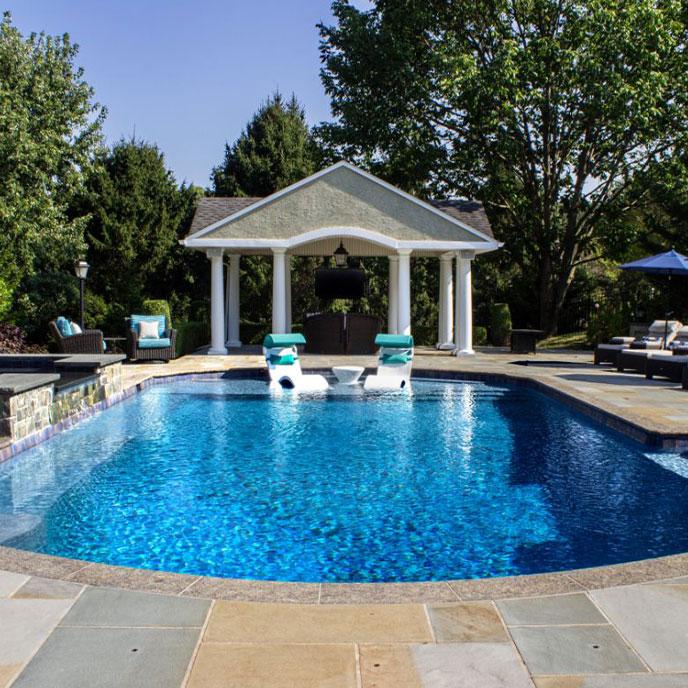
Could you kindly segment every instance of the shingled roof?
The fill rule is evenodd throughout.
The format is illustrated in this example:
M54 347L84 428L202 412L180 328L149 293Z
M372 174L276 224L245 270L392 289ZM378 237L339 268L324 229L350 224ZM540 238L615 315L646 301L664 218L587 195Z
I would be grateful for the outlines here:
M191 235L261 200L263 197L204 197L199 200L189 233ZM452 199L428 200L431 205L443 212L491 238L494 238L491 227L483 206L480 202L470 200Z

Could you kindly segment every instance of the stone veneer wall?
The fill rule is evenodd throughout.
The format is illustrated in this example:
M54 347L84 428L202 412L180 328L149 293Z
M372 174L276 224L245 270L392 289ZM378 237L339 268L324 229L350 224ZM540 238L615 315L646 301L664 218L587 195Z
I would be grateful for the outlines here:
M122 392L122 368L120 362L100 369L96 371L97 378L87 383L79 384L56 394L52 384L14 395L0 395L2 418L0 422L0 434L9 437L12 442L18 442L30 435L80 413L85 409Z

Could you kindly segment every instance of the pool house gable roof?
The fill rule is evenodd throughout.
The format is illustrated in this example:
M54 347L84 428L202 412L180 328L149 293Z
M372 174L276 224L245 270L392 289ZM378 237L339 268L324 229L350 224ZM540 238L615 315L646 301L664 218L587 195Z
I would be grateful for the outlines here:
M481 204L473 201L450 200L429 202L421 200L343 160L265 198L202 198L196 213L190 233L182 243L191 248L289 248L328 236L354 236L391 249L420 249L437 250L470 249L480 252L493 250L501 245L493 237Z

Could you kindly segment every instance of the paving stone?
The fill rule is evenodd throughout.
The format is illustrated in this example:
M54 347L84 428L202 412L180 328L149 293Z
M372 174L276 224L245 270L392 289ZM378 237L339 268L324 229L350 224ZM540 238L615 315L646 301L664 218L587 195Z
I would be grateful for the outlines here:
M190 586L199 577L188 575L99 564L89 564L71 574L68 579L74 582L97 586L107 586L125 589L143 590L150 592L173 594L178 594Z
M11 665L0 665L0 688L6 688L17 674L21 668L21 664L13 664Z
M356 672L355 649L353 645L279 645L203 644L200 648L189 677L187 688L357 688Z
M264 604L217 601L211 613L204 640L210 642L322 643L359 642L363 643L418 642L432 642L432 637L425 612L421 605L312 605Z
M83 589L83 585L55 579L51 579L39 577L32 577L12 595L12 599L75 599Z
M531 673L536 674L634 673L646 671L643 664L611 626L542 626L540 627L511 627L511 634Z
M435 637L437 642L507 642L509 637L493 604L489 602L470 602L447 605L429 605L427 609Z
M318 584L226 579L207 577L200 577L183 592L183 596L211 599L217 599L266 602L317 603L319 598L320 585Z
M584 592L575 594L505 600L498 601L497 605L507 625L556 625L579 624L603 624L608 623L604 616Z
M211 602L204 600L160 595L105 588L87 588L63 620L61 626L151 627L201 627L204 623Z
M133 629L111 628L69 628L59 627L50 636L13 685L13 688L167 688L180 686L184 677L199 635L199 629Z
M362 688L423 688L412 658L410 646L402 645L360 645L359 650L359 657Z
M459 644L429 645L414 646L411 650L417 672L424 688L532 688L533 685L516 651L510 643L463 643Z
M11 596L12 594L29 580L29 576L10 572L0 571L0 598L6 598Z
M596 602L654 671L688 671L688 585L648 585L634 586L595 591L592 595Z
M647 674L641 675L615 674L613 675L585 676L534 677L536 688L685 688L688 684L688 674Z
M427 582L425 583L377 583L373 584L357 583L338 584L330 583L322 584L320 594L320 602L324 604L396 603L430 603L453 602L457 601L458 597L447 583L439 582Z
M71 606L72 602L67 600L8 600L2 599L0 603L0 665L20 663L27 661L43 642Z
M584 587L565 574L541 574L535 575L449 581L450 586L461 600L483 600L507 598L526 597L583 591Z

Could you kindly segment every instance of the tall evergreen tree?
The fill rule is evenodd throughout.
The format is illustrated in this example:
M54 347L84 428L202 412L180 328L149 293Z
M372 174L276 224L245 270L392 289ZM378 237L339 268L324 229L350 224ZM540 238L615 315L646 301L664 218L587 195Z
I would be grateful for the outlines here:
M322 157L307 125L304 110L293 94L286 103L280 93L275 93L259 108L234 144L226 144L224 161L212 171L212 194L220 196L267 196L317 171ZM247 256L242 261L242 312L259 326L258 333L267 327L270 320L272 266L270 258L259 256ZM296 258L293 262L292 301L295 317L313 306L312 275L314 259Z
M213 191L215 195L228 196L266 196L313 173L317 165L317 151L305 120L305 112L294 95L285 103L281 94L277 92L268 98L265 104L257 111L240 136L232 145L226 144L224 161L212 171Z
M188 290L195 270L179 269L192 257L177 244L187 231L198 190L188 186L177 184L171 171L166 168L163 155L155 145L133 140L122 140L98 156L97 164L87 180L86 189L77 206L79 212L89 216L86 234L89 262L93 265L89 278L89 287L108 304L110 327L122 328L121 318L139 307L143 298L169 298L173 293Z

